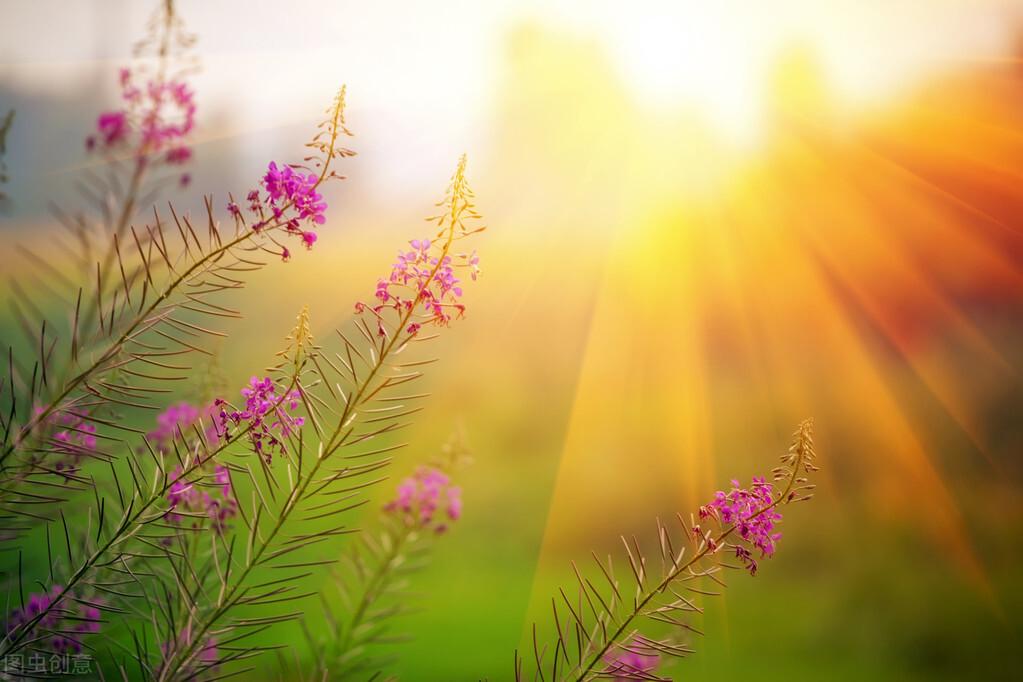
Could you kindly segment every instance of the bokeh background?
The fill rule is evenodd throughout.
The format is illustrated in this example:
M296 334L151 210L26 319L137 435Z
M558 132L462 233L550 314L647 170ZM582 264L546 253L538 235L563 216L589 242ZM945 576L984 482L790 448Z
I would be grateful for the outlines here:
M570 580L569 561L610 545L620 533L652 535L654 517L695 508L730 480L769 471L801 418L814 416L823 472L816 500L789 513L778 555L754 578L734 576L725 596L708 603L696 654L672 670L675 679L956 680L1012 678L1023 666L1023 378L1023 6L1009 0L701 2L288 2L217 3L181 0L178 11L199 39L199 120L192 190L170 193L178 205L199 210L202 192L244 193L270 159L294 159L338 84L347 83L356 157L343 166L349 179L328 190L331 218L315 250L259 273L238 301L248 316L233 326L220 360L227 383L237 385L269 361L304 302L321 337L349 318L350 301L367 298L399 246L417 236L463 150L489 231L478 241L485 276L468 292L468 317L439 345L441 362L428 379L434 398L413 431L397 476L462 428L476 456L461 475L467 512L418 584L423 608L403 626L414 636L394 671L407 680L509 679L512 655L556 584ZM14 246L44 247L56 228L47 203L74 205L76 176L89 162L81 141L116 96L116 69L127 63L153 3L41 1L0 3L0 111L18 110L8 141L9 198L2 210L4 293L28 265ZM4 345L16 332L6 307L0 315Z

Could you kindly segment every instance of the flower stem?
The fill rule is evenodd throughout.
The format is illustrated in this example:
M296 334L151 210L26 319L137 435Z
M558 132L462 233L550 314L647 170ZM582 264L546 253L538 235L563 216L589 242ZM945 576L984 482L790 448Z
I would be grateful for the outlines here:
M338 420L338 424L325 446L321 443L316 461L292 489L267 536L261 539L259 546L237 573L238 577L218 605L197 629L196 636L192 643L172 661L174 665L168 665L159 678L160 682L174 679L172 671L177 668L184 669L184 665L194 653L195 642L203 641L206 632L233 607L244 582L269 548L295 508L304 497L324 461L346 443L351 431L342 433L354 411L361 403L366 392L378 372L395 348L397 341L405 336L404 331L415 309L415 305L407 308L399 318L399 323L394 334L382 348L370 372L358 385L352 398L348 400ZM423 287L429 286L447 256L454 239L456 223L452 222L448 227L448 235L437 261Z
M23 640L44 617L94 568L111 548L129 539L142 526L150 521L141 519L143 515L158 502L164 499L174 481L169 476L165 476L162 486L155 486L148 497L135 510L133 514L126 513L119 527L103 545L95 550L75 571L63 584L61 591L53 600L31 619L0 642L0 657L15 653L25 646ZM182 480L246 435L252 428L251 424L224 439L222 443L205 458L196 457L190 466L184 469L176 480ZM292 377L290 388L278 400L277 406L283 403L287 394L297 383L297 377Z
M609 650L622 636L634 620L641 615L643 610L652 599L662 592L676 579L715 548L720 546L735 530L737 526L733 524L722 530L712 542L705 542L702 548L686 562L673 568L654 588L650 590L639 600L613 633L588 661L576 678L576 682L585 682L590 679L594 669L603 659ZM771 503L750 516L747 521L756 518L780 505L789 503L788 497L794 486L795 482L804 463L805 453L803 449L799 449L783 494ZM579 670L578 664L573 670Z

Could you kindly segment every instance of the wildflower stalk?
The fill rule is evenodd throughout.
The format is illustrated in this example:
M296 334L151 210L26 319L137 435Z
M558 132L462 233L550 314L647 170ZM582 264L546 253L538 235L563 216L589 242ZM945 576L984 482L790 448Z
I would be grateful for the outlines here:
M406 544L413 536L415 532L413 528L403 525L399 525L393 534L387 536L389 549L380 560L372 575L363 588L358 602L347 622L344 633L337 643L337 651L342 655L341 662L343 666L345 654L350 652L357 629L362 625L367 611L379 598L391 579L398 560Z
M156 478L148 495L135 507L128 505L121 521L109 538L82 561L62 584L62 588L53 600L52 605L43 608L20 627L9 633L0 643L0 657L15 654L29 644L25 639L40 621L81 583L87 580L94 569L112 565L128 554L125 550L112 557L107 556L109 552L132 538L147 524L164 517L166 511L158 511L152 516L146 516L155 507L165 502L168 493L175 480L165 473ZM222 438L215 449L210 450L202 457L196 455L184 468L178 479L187 479L194 474L207 462L212 461L235 443L247 436L254 425L250 424ZM288 390L283 393L273 408L279 407L285 400L288 392L297 386L297 368ZM161 477L163 483L156 483ZM162 465L158 468L163 471Z
M134 316L117 338L105 347L90 365L66 382L58 392L29 418L14 439L5 443L0 451L0 481L9 478L8 458L51 416L57 411L65 408L64 401L74 391L85 384L97 374L123 365L106 366L118 358L127 344L159 323L179 305L171 302L161 311L161 306L184 284L207 271L207 267L216 263L231 251L262 235L268 235L288 224L288 220L281 220L257 230L246 230L230 241L206 252L181 273L175 277L143 311ZM323 147L323 163L318 177L313 187L319 187L327 178L332 161L338 154L337 140L343 131L344 93L343 87L334 102L329 120L329 140ZM281 212L285 213L295 204L293 199L283 205Z
M451 484L450 471L459 466L466 452L455 437L443 448L448 460L420 467L398 485L395 498L384 506L380 518L382 529L375 540L373 534L362 533L345 552L347 570L334 573L334 581L347 615L336 617L327 611L332 630L326 641L309 638L318 660L322 677L345 679L360 672L379 671L388 659L371 656L369 646L394 642L394 637L385 637L390 620L411 610L406 595L398 594L404 581L424 564L422 559L432 545L429 539L441 537L462 515L461 489ZM380 606L389 596L391 604ZM344 627L338 627L338 620L344 620Z
M98 270L100 281L108 281L117 257L117 244L127 238L130 222L142 197L142 190L152 165L153 153L152 144L143 145L134 152L132 159L133 167L125 193L121 196L116 218L109 224L109 231L112 237ZM157 60L155 84L157 90L161 90L167 82L167 72L172 56L170 43L175 30L177 18L173 0L161 0L152 20L156 25ZM95 322L95 318L104 314L98 307L86 309L82 321L82 326L87 329ZM136 56L146 42L144 40L136 50ZM155 38L151 34L150 41Z
M692 630L677 614L699 610L673 587L676 583L704 576L716 580L712 570L694 570L704 558L721 550L742 524L747 529L762 517L772 518L777 507L810 498L812 487L802 473L815 470L811 422L806 421L796 431L792 445L774 472L775 480L785 479L786 483L780 496L733 523L723 525L716 535L708 531L704 535L698 526L687 528L680 514L678 519L687 537L693 540L700 539L692 556L683 562L684 548L675 553L667 529L658 523L662 559L666 565L660 580L647 589L646 561L635 542L622 539L636 585L636 595L625 609L618 608L625 603L624 593L609 567L596 560L613 593L606 601L590 580L585 578L573 564L579 585L579 603L576 609L564 591L560 593L567 607L569 629L575 631L576 664L572 664L569 655L569 639L563 634L557 602L552 602L557 633L551 665L551 679L581 682L611 677L659 680L650 670L634 668L628 663L619 663L604 667L615 649L637 655L649 654L659 651L674 656L682 656L691 651L687 648L667 641L656 641L639 635L633 628L637 620L645 618ZM537 649L534 629L534 650L537 673L542 677L546 650ZM524 680L520 659L516 653L515 680ZM588 605L593 615L593 625L587 625L583 605ZM657 606L653 603L657 598L670 593L670 602ZM631 639L639 643L634 646L625 643ZM701 509L701 517L712 514ZM744 540L749 530L743 530Z
M347 467L324 482L317 477L324 463L341 448L351 443L359 408L388 386L389 378L374 386L377 376L393 355L403 350L416 334L408 330L421 297L434 282L445 263L459 230L463 230L462 214L472 209L467 197L472 195L464 180L465 159L463 155L454 176L449 193L446 220L442 221L444 241L425 280L420 282L417 296L412 303L401 310L393 333L381 341L367 374L356 382L347 398L330 436L319 444L315 460L304 474L299 466L298 480L294 482L281 509L275 513L275 519L265 535L257 532L259 520L254 520L250 530L250 548L242 565L236 570L233 584L223 587L216 606L196 626L192 642L174 655L161 670L159 682L180 679L179 675L188 673L190 663L198 653L196 647L205 640L210 630L238 605L244 596L245 582L255 568L270 558L267 553L299 504L305 501L314 485L321 490L332 482L348 475L358 475L358 471Z
M702 547L686 562L670 570L657 585L638 598L632 611L627 614L605 643L593 653L589 661L576 678L577 682L584 682L589 679L594 668L603 661L605 656L613 645L623 639L627 629L655 597L663 593L671 584L708 554L723 543L737 528L734 524L721 531L713 541L702 543ZM789 480L785 495L755 515L759 516L781 504L791 489L795 476L793 475Z

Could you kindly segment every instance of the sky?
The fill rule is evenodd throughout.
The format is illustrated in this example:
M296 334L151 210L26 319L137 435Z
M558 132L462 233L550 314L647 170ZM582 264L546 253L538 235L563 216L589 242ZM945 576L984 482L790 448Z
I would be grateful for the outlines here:
M1011 0L851 0L706 3L692 0L615 2L514 0L414 2L290 2L216 3L182 0L177 4L190 29L201 36L199 47L204 69L196 81L205 117L229 111L233 130L256 131L307 122L342 81L348 85L353 116L366 122L362 131L378 135L383 159L416 157L416 164L393 164L386 181L415 182L450 166L452 154L479 147L498 94L509 32L523 23L535 23L599 45L631 95L650 108L689 107L704 113L724 135L738 142L755 141L760 130L765 77L780 51L797 44L815 52L835 93L851 106L884 100L909 82L953 64L996 58L1009 52L1015 40L1010 28L1023 13ZM42 0L30 3L7 0L0 49L0 84L42 92L64 92L103 65L116 67L128 61L131 41L140 35L151 3Z

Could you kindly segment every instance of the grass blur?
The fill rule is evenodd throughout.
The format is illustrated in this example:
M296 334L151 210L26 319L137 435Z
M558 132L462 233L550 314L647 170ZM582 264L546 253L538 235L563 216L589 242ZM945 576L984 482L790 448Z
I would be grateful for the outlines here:
M1018 55L983 64L957 64L870 108L845 106L811 48L794 48L779 57L765 86L764 133L756 145L736 145L718 132L713 119L690 109L651 110L632 96L599 44L531 24L508 31L483 142L470 152L469 173L490 230L478 241L485 276L467 288L468 315L436 347L440 361L427 376L428 408L404 437L412 443L391 471L394 480L437 449L455 428L465 428L476 462L461 474L466 512L416 586L423 610L398 626L413 635L394 671L407 680L510 679L513 647L526 648L530 620L546 617L551 593L571 577L569 561L610 546L619 534L653 538L653 518L695 509L729 481L768 472L802 418L815 417L822 483L813 503L789 508L778 553L755 578L734 574L725 596L707 600L696 655L672 668L675 680L751 675L788 680L962 680L1001 676L1022 664L1023 586L1018 568L1023 552L1023 419L1023 63ZM436 176L435 191L382 196L359 178L375 164L416 162L378 157L372 136L344 170L353 179L330 191L332 220L314 251L258 273L236 302L245 310L219 360L228 387L238 386L271 360L303 302L310 305L314 333L322 338L349 316L354 300L367 300L399 245L426 232L423 222L446 179ZM200 147L196 186L240 193L201 169L233 164L233 148L214 141ZM51 228L43 211L24 210L2 228L30 246L44 245ZM275 158L292 152L308 131L289 125L270 136ZM4 273L16 278L24 264L9 249ZM273 642L298 642L298 628L273 634ZM8 315L0 327L5 342L17 333ZM369 123L355 101L351 126ZM237 147L265 133L240 133Z

